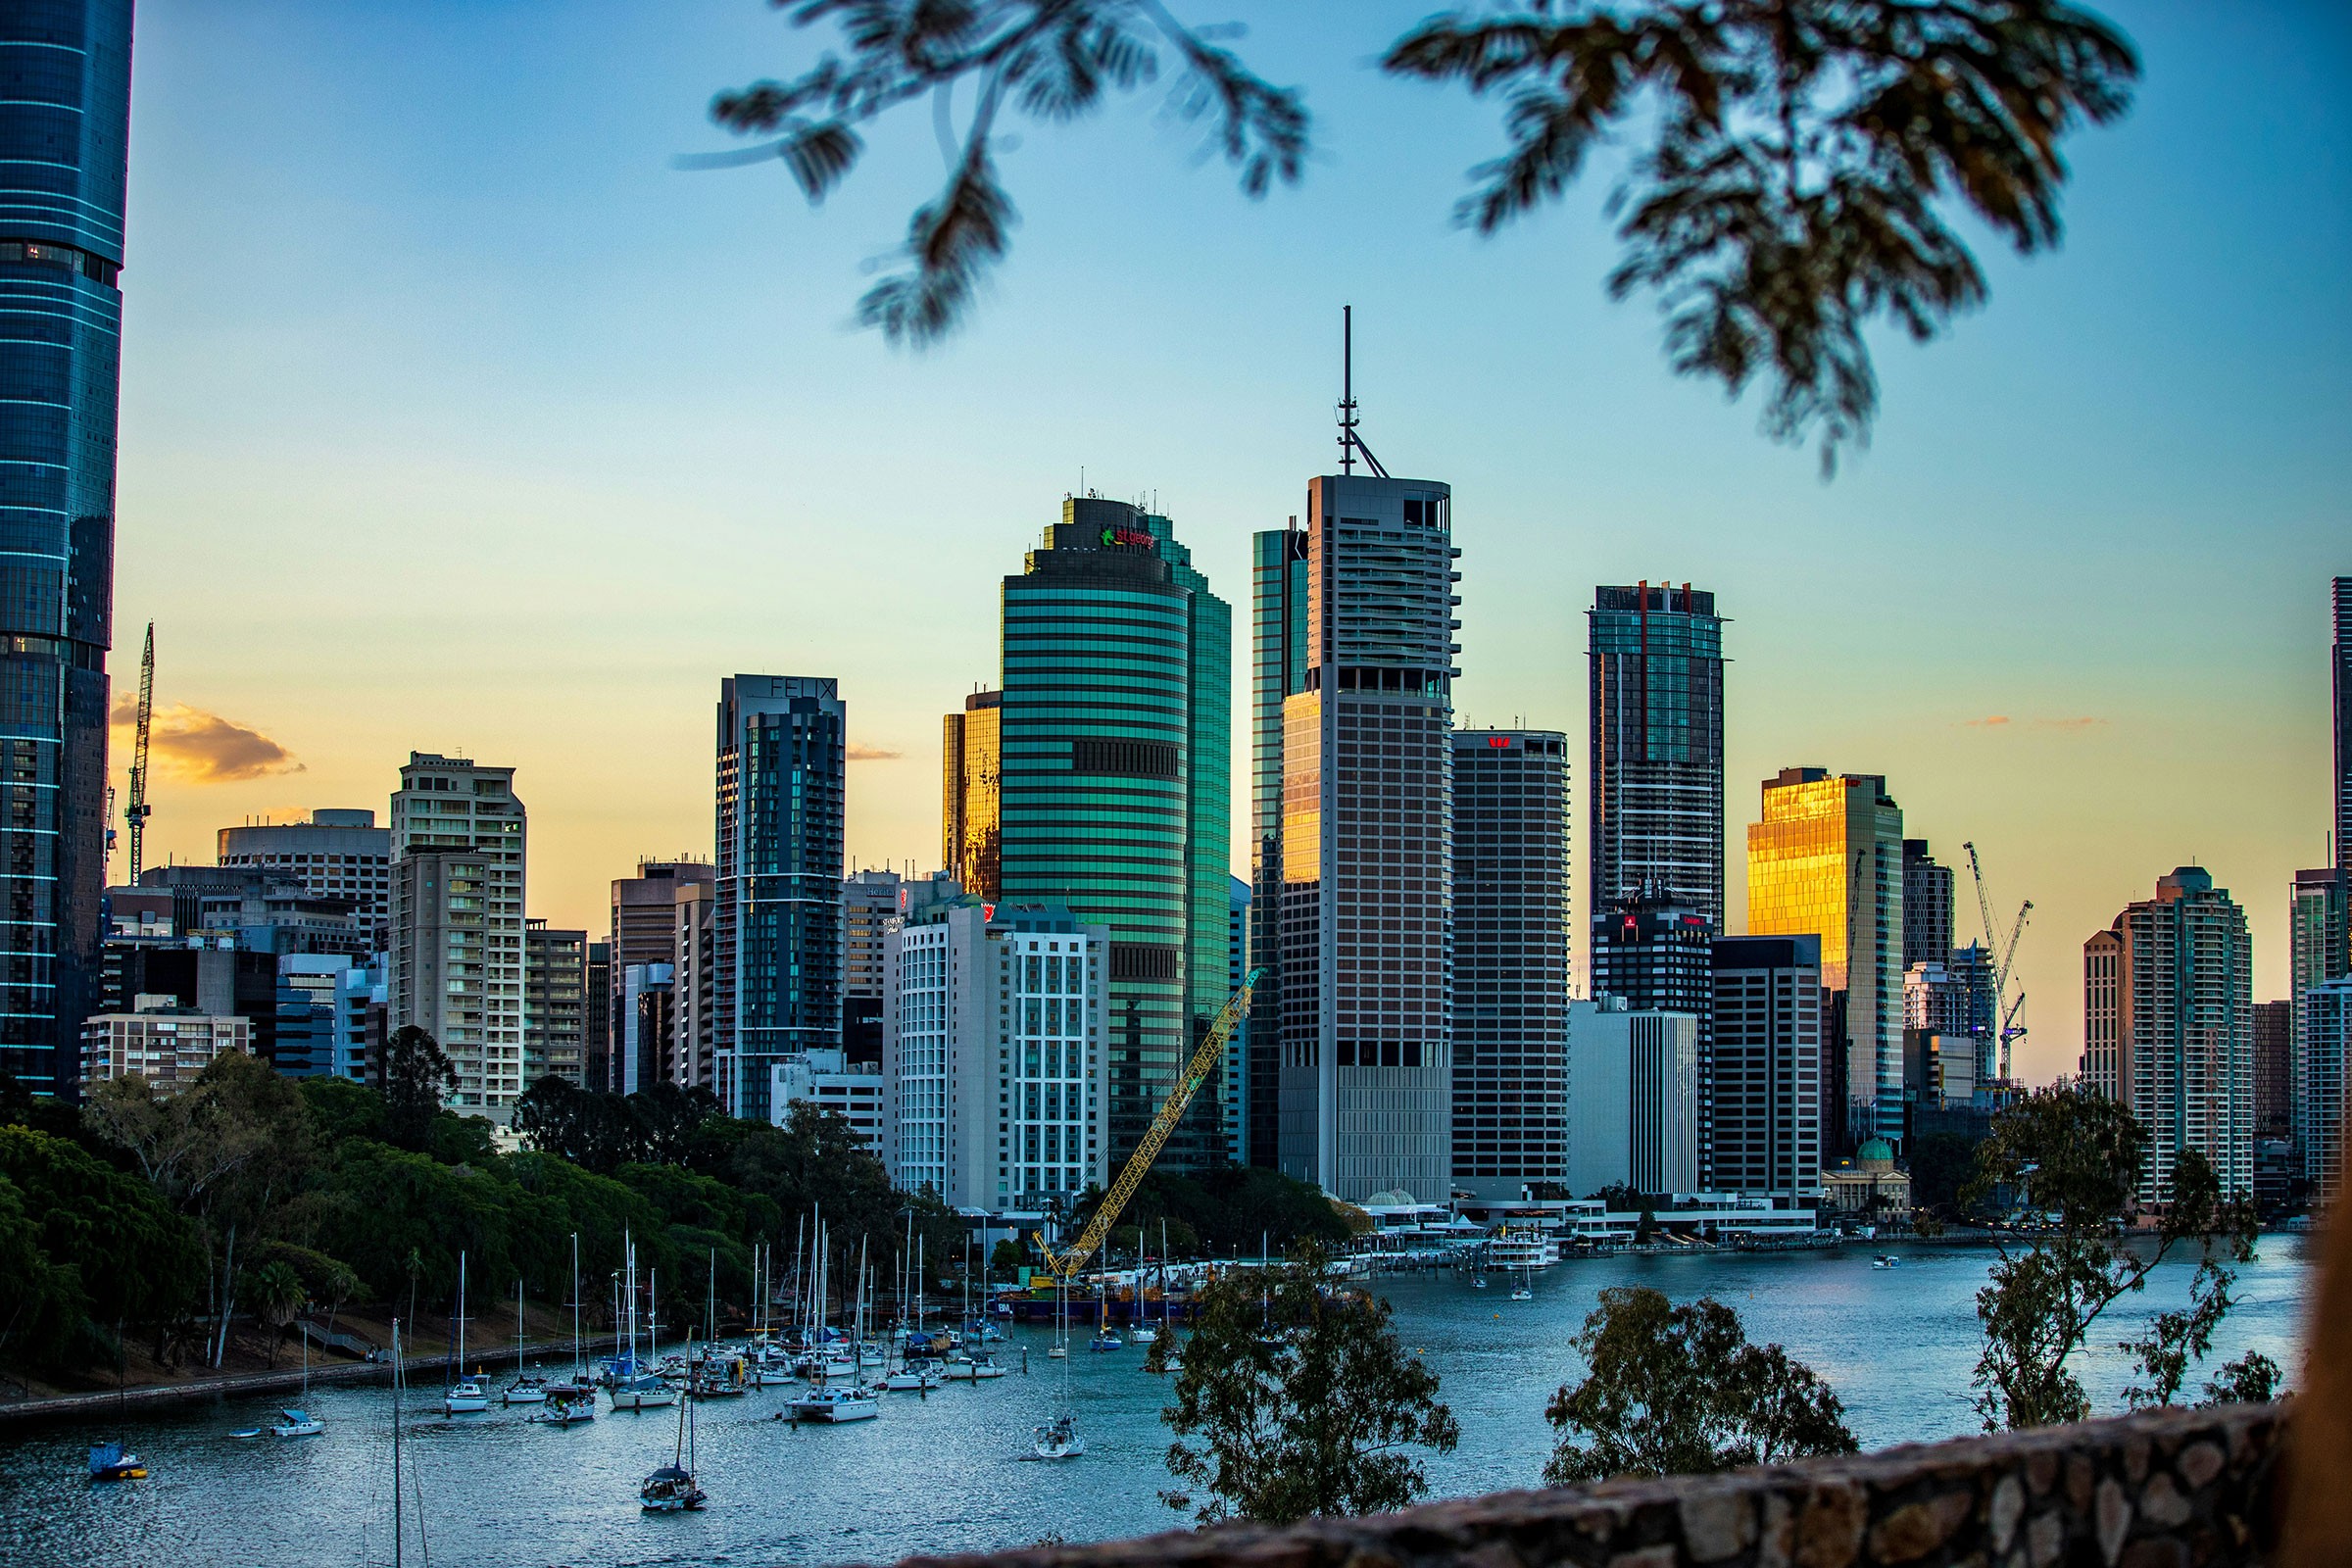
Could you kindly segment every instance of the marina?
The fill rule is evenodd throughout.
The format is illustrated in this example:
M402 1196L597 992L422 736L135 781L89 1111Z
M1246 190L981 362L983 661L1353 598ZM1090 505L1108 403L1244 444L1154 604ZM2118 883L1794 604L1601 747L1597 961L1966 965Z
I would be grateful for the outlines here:
M1164 1505L1167 1380L1143 1370L1144 1347L1051 1359L1052 1326L1015 1325L986 1350L1004 1376L876 1397L871 1415L847 1423L777 1420L805 1381L693 1404L695 1507L647 1514L640 1489L678 1454L679 1409L597 1410L595 1420L555 1424L541 1407L441 1415L439 1379L408 1395L403 1450L437 1557L478 1568L537 1568L549 1564L890 1561L914 1552L1108 1538L1174 1528L1182 1521ZM1795 1253L1599 1256L1517 1274L1531 1298L1513 1301L1507 1275L1481 1292L1456 1273L1385 1275L1369 1282L1394 1304L1398 1337L1437 1371L1463 1431L1460 1447L1426 1464L1433 1497L1533 1485L1551 1443L1542 1410L1552 1390L1578 1372L1569 1342L1604 1287L1648 1284L1679 1299L1709 1293L1737 1307L1753 1339L1780 1341L1836 1387L1866 1447L1976 1431L1968 1382L1978 1345L1973 1299L1991 1255L1986 1250L1877 1244ZM193 1568L236 1568L257 1561L391 1562L390 1390L347 1383L315 1385L309 1406L325 1430L301 1442L238 1441L231 1434L266 1423L282 1401L262 1396L0 1427L0 1560L32 1566L165 1559ZM2266 1236L2211 1361L2261 1348L2294 1371L2311 1239ZM2183 1301L2191 1269L2168 1265L2127 1315L2102 1324L2100 1345L2128 1337L2141 1317ZM2129 1370L2111 1349L2086 1355L2081 1369L2098 1409L2117 1409ZM111 1444L142 1460L146 1478L96 1484L87 1456ZM1065 1407L1083 1452L1041 1464Z

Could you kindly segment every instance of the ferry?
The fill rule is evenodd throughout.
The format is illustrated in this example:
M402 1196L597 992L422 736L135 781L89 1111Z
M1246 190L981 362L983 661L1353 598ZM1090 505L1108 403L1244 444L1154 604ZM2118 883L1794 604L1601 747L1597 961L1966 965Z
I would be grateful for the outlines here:
M1548 1268L1561 1262L1560 1247L1554 1237L1538 1231L1523 1229L1502 1231L1494 1236L1486 1243L1490 1266L1511 1273Z

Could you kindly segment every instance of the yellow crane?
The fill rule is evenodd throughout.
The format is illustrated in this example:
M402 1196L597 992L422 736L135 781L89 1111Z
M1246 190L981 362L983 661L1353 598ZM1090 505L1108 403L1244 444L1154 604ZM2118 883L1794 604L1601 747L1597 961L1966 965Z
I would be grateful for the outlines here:
M1232 1035L1249 1010L1253 989L1264 973L1263 968L1253 968L1214 1018L1181 1079L1173 1086L1147 1132L1123 1166L1076 1243L1057 1252L1040 1232L1035 1237L1047 1266L1058 1282L1067 1283L1102 1243L1176 1126L1196 1092L1217 1064Z

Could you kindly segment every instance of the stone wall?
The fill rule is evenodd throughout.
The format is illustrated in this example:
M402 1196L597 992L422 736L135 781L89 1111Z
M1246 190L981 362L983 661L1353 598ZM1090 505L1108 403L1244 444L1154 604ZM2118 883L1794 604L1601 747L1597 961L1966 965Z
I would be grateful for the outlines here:
M999 1568L2182 1568L2270 1561L2277 1537L2277 1492L2284 1424L2282 1405L2171 1409L2074 1426L1892 1448L1864 1457L1807 1462L1713 1477L1613 1483L1592 1489L1505 1493L1354 1520L1317 1521L1284 1529L1235 1525L1079 1547L1048 1547L978 1556L907 1559L913 1563Z

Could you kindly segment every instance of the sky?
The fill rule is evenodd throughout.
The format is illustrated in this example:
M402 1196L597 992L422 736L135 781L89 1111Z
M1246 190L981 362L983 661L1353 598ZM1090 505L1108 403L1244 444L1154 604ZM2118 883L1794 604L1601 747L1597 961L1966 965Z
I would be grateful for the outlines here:
M1911 833L1963 869L1956 931L1979 933L1960 844L1976 842L2002 921L2026 899L2024 1077L2072 1072L2081 1038L2080 944L2177 863L2200 862L2249 909L2258 1001L2283 994L2289 876L2323 859L2328 789L2328 577L2351 571L2352 9L2274 0L2112 0L2147 70L2131 118L2073 139L2064 249L2027 263L1980 244L1991 301L1932 346L1875 338L1884 403L1873 444L1825 484L1812 456L1761 438L1756 408L1666 370L1652 308L1604 298L1613 252L1598 181L1492 241L1448 222L1466 172L1499 145L1494 107L1379 75L1370 62L1434 0L1174 0L1187 20L1250 22L1239 47L1271 79L1304 86L1319 148L1303 181L1252 204L1148 95L1073 126L1027 127L1004 166L1021 216L1012 253L969 329L938 351L904 354L854 324L854 304L942 172L927 114L883 126L848 187L812 210L778 166L683 171L676 157L734 146L707 118L714 91L805 68L820 44L757 0L149 0L135 39L119 508L116 693L134 690L139 633L156 622L158 751L148 858L210 861L220 826L386 801L412 749L512 765L529 813L530 912L602 933L612 881L639 858L710 851L716 686L732 672L839 675L850 715L849 855L860 865L939 863L940 713L996 676L997 588L1074 488L1157 501L1247 632L1249 535L1303 512L1306 481L1333 466L1340 304L1353 304L1364 434L1394 473L1450 481L1464 576L1458 717L1586 731L1585 614L1594 583L1667 579L1714 589L1727 628L1729 925L1743 928L1742 848L1762 778L1792 763L1886 775ZM1575 771L1579 921L1586 801Z

